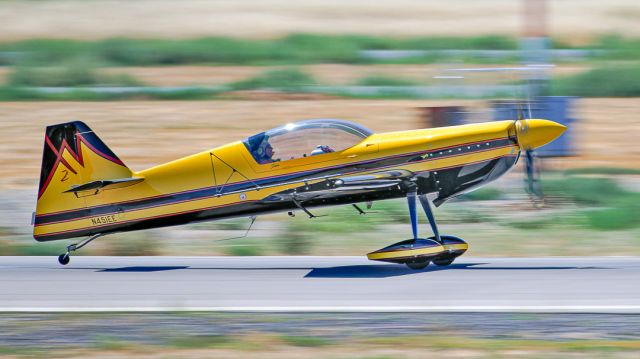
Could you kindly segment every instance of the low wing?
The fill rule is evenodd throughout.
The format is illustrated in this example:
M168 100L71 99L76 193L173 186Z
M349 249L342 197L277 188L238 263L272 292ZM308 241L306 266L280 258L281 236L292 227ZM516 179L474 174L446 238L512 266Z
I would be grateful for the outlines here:
M294 201L293 200L302 202L314 199L332 198L345 195L349 195L378 190L399 185L403 181L414 176L412 172L404 170L391 170L362 175L327 178L326 180L288 190L268 196L262 201L267 202Z

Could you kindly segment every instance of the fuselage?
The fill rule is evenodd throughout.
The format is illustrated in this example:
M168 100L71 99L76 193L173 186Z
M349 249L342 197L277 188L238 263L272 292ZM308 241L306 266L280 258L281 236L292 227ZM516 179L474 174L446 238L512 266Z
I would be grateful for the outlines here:
M33 236L38 240L50 240L143 229L233 217L254 216L272 212L297 210L297 206L292 201L278 200L278 193L300 190L333 178L371 173L393 169L409 171L416 175L418 192L432 194L436 205L497 178L506 172L516 163L521 149L513 120L458 126L372 134L353 146L343 150L316 155L264 163L257 162L245 142L238 141L135 173L134 177L144 179L138 183L127 187L101 191L84 197L84 207L37 213ZM305 203L306 208L372 201L406 196L406 189L398 186L381 190L362 191L312 199ZM82 151L90 151L86 146L80 146Z

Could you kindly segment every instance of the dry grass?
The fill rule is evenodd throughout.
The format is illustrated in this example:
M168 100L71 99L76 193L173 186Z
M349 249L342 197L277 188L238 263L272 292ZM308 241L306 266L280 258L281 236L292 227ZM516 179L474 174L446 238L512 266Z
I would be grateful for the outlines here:
M70 102L45 102L3 103L0 107L0 189L35 186L38 178L43 142L43 133L45 125L74 120L82 120L89 124L112 149L134 170L139 170L229 142L281 124L301 119L329 117L350 119L361 123L378 132L413 129L427 126L420 118L418 108L424 106L458 105L475 107L479 111L475 116L488 119L484 102L452 100L431 101L411 100L351 100L339 99L317 100L292 100L271 101L174 101ZM637 168L640 161L640 148L635 134L640 132L640 102L636 99L582 99L578 101L577 116L580 120L574 127L580 157L570 161L564 161L562 166L571 167L600 166L619 166Z
M435 0L399 0L391 2L373 2L365 0L312 0L301 2L278 0L212 1L195 0L185 1L159 0L94 0L16 1L3 1L0 6L1 40L12 40L36 37L81 38L85 39L121 36L179 38L218 35L258 38L278 36L293 32L331 33L358 33L396 36L505 34L518 35L522 32L522 1L490 0L473 1L457 0L444 2ZM566 0L549 2L549 33L577 43L604 32L616 32L627 35L640 35L640 11L636 0Z
M146 84L156 86L220 85L249 78L280 67L230 66L221 67L199 66L169 66L167 67L136 67L114 68L103 70L108 73L115 74L125 73ZM322 64L299 66L301 70L313 76L320 84L333 85L350 85L367 76L380 76L423 83L435 83L434 76L442 75L444 70L451 68L451 65L400 65L396 64L374 65ZM559 64L550 71L552 76L564 76L573 75L589 70L591 65ZM476 81L486 85L497 81L495 73L483 76L477 75L470 79L465 82ZM508 64L499 65L484 65L480 67L512 67L518 65ZM499 81L514 80L507 76L503 76ZM3 72L0 68L0 82L3 76Z
M520 358L562 357L599 358L605 356L609 358L636 358L638 354L638 341L630 341L581 340L548 342L537 340L479 339L463 337L436 337L432 336L396 337L382 338L378 340L353 341L318 347L308 347L287 345L274 336L256 334L241 340L232 348L207 347L181 348L137 345L103 349L68 349L48 351L46 356L74 358L147 358L151 359L170 358L234 358L238 357L252 359L337 358L369 359L378 358L402 358L407 359L432 357L449 358L479 358L492 357L503 358L516 356ZM16 355L2 356L8 358L19 358L24 356ZM45 352L34 350L35 357Z

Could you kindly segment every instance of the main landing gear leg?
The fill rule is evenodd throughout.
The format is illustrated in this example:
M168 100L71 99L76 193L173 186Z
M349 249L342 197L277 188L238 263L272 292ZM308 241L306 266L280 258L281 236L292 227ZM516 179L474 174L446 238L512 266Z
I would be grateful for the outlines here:
M440 236L430 203L426 195L422 194L419 197L420 202L427 217L430 225L435 237L436 241L442 244L442 240Z
M430 203L429 199L424 195L418 195L416 189L407 192L407 201L409 209L413 238L399 242L376 251L367 254L368 259L373 260L403 264L412 269L422 269L428 266L432 261L435 265L442 266L446 266L451 264L456 258L464 253L468 248L467 243L461 239L453 236L445 235L440 235ZM430 223L434 236L427 238L418 238L418 218L416 208L416 197L418 197Z
M413 191L407 193L407 199L413 237L413 243L418 239L418 217L416 207L416 202L417 192ZM409 268L418 270L426 268L430 263L430 258L415 258L407 261L405 263Z
M58 261L61 265L65 265L69 263L70 259L70 253L79 249L83 247L95 239L103 235L99 233L94 235L93 235L86 239L78 243L72 244L68 246L67 247L67 252L58 256Z
M412 188L407 194L407 201L411 223L412 235L412 239L405 240L367 254L367 257L371 260L375 260L403 264L412 269L423 269L429 265L431 261L439 258L444 255L449 255L449 253L441 243L437 241L432 237L427 239L418 237L418 218L416 204L417 188Z
M413 238L414 240L418 239L418 218L416 208L416 192L407 192L407 198L411 223Z
M466 251L468 247L467 243L461 239L453 236L441 236L438 229L430 202L426 195L423 194L418 197L428 219L434 235L433 239L439 243L444 247L446 252L438 256L431 261L438 266L447 266L453 263L454 259Z

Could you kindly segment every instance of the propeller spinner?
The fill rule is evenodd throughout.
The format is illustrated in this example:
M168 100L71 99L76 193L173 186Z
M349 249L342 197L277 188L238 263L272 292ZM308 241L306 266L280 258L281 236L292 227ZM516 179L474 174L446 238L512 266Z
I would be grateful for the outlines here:
M518 144L524 156L525 162L525 169L527 181L527 189L530 194L537 199L541 200L543 196L541 189L539 187L537 179L536 159L534 149L551 142L564 133L567 127L552 121L541 119L519 119L514 122Z

